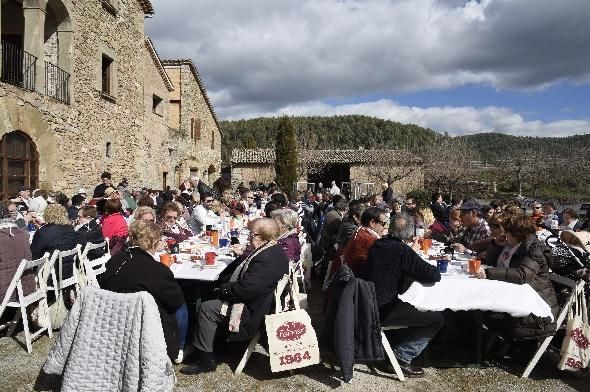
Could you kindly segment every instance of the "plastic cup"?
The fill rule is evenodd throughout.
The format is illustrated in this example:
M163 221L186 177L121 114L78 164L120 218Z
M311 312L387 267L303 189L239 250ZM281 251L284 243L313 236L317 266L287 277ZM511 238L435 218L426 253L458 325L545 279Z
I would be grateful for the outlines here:
M475 275L479 272L481 265L481 260L477 259L472 259L468 261L469 269L469 274L474 275Z
M428 254L428 252L432 245L432 239L429 239L425 238L421 240L421 246L422 252L423 250L425 254Z
M206 265L215 265L216 259L216 253L214 252L206 252L205 255L205 261Z
M211 230L211 245L215 246L215 247L219 246L219 231L217 230Z
M219 238L219 246L222 248L227 247L229 244L229 239L225 238L221 238L220 240Z
M173 263L173 259L171 254L167 253L162 253L164 254L160 254L159 259L160 257L160 263L161 263L169 267Z
M448 264L449 262L447 259L443 258L437 260L437 266L439 270L440 273L446 273L448 268Z

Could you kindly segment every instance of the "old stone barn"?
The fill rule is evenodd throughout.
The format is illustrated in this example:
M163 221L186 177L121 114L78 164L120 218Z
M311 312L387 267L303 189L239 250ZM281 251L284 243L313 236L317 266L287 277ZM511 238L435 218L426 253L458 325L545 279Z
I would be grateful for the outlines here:
M381 184L390 180L395 191L404 194L411 190L423 188L424 178L421 159L413 154L400 150L307 150L299 152L299 182L317 185L320 181L325 187L330 187L331 181L335 181L344 192L356 195L381 192ZM231 180L234 187L241 183L248 185L251 181L267 183L275 181L275 153L273 149L233 149L231 159Z
M190 59L165 60L160 58L144 30L145 19L155 13L150 0L73 1L69 0L1 0L0 105L0 199L13 196L20 186L66 191L69 195L80 187L89 188L98 183L102 171L112 171L115 183L125 176L133 188L143 186L157 189L178 185L179 180L195 173L207 182L212 182L219 176L221 163L221 135L217 118L195 65Z

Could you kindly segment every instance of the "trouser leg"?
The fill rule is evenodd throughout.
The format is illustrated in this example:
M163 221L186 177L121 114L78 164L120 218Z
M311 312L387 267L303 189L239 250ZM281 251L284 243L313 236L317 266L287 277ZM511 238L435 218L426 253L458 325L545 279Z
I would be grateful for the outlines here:
M179 330L179 337L180 349L183 350L186 342L186 337L188 330L188 323L189 317L188 310L186 304L183 304L176 312L176 316L178 324Z
M220 311L223 303L224 302L218 299L211 300L202 302L197 314L197 321L198 323L193 344L199 351L203 352L212 353L214 340L218 325L227 323L228 317L220 314Z

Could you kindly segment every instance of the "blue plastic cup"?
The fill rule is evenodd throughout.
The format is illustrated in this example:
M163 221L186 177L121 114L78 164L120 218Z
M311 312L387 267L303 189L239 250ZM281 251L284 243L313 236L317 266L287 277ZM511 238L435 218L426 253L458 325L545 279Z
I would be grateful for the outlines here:
M446 259L438 259L437 262L437 266L439 270L440 273L446 273L447 271L449 261Z
M220 248L223 248L229 246L229 239L225 238L221 238L220 240L219 238L219 244Z

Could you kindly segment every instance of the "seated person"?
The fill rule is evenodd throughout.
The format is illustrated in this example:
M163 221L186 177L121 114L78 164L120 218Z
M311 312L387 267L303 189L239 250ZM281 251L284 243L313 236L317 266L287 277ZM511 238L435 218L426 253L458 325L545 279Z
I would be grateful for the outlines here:
M272 210L271 217L277 223L279 230L279 236L276 241L282 246L287 256L290 261L298 262L300 258L301 244L300 244L297 230L298 214L290 209L287 208L283 209Z
M502 223L506 216L494 214L489 220L488 222L491 232L490 237L476 241L472 245L471 250L476 253L478 259L483 260L491 259L495 260L499 254L499 250L504 246L505 239Z
M582 224L578 219L578 215L572 208L567 208L563 211L562 215L563 223L559 226L559 230L561 231L565 230L580 231Z
M191 231L180 226L178 222L181 212L182 212L175 202L165 202L161 209L161 213L160 226L163 232L163 236L174 239L178 243L186 240L193 235Z
M92 206L84 206L78 210L75 229L76 233L77 243L81 245L82 252L87 243L91 243L95 244L103 242L104 238L102 234L101 228L98 224L96 207ZM94 260L104 255L106 249L100 248L89 251L88 256L89 260Z
M218 298L203 302L198 312L196 333L193 344L197 352L197 363L180 369L183 374L197 374L215 371L216 367L213 344L216 332L219 327L229 328L228 341L239 341L251 339L258 331L273 303L274 291L278 282L289 269L289 261L282 248L276 241L278 234L278 226L274 220L267 218L259 218L249 222L250 242L254 249L237 267L227 281L216 290Z
M184 296L171 271L167 266L156 261L153 256L157 245L162 235L161 229L154 223L140 220L136 220L130 227L129 234L129 248L115 255L108 261L105 273L99 276L100 288L120 293L133 293L141 291L146 291L152 295L158 307L167 348L168 357L176 359L179 353L179 344L180 340L178 322L176 316L176 311L184 305Z
M486 263L493 267L479 272L478 277L482 279L499 280L517 284L529 284L550 307L555 318L559 309L554 289L548 277L551 260L551 250L537 238L535 223L531 218L523 215L517 215L506 218L501 224L505 234L505 244L498 243L497 247L503 245L500 252L494 252L498 255L496 259L487 258ZM539 339L551 335L555 330L555 323L548 318L542 318L532 315L521 318L514 318L507 314L494 314L484 322L489 329L499 333L504 337L510 339Z
M408 377L420 377L424 375L424 370L411 364L412 360L420 354L443 325L443 316L441 312L420 311L411 305L398 299L398 295L404 291L404 281L408 278L422 282L431 283L440 281L441 276L437 267L431 265L418 256L412 248L403 242L412 240L414 233L414 227L411 217L406 214L400 214L395 217L390 235L376 241L370 250L363 278L374 283L381 324L381 326L409 326L403 330L403 336L393 348L394 353L398 359L403 373Z
M473 243L480 240L490 237L491 232L488 223L482 216L481 205L476 201L472 199L466 201L459 207L461 223L465 230L457 243L453 243L452 247L458 252L474 253L471 249Z
M188 223L191 230L194 235L198 235L205 231L207 225L211 225L219 220L219 217L217 216L212 208L214 200L213 195L209 193L202 193L201 196L201 204L197 205L193 210L191 217Z

